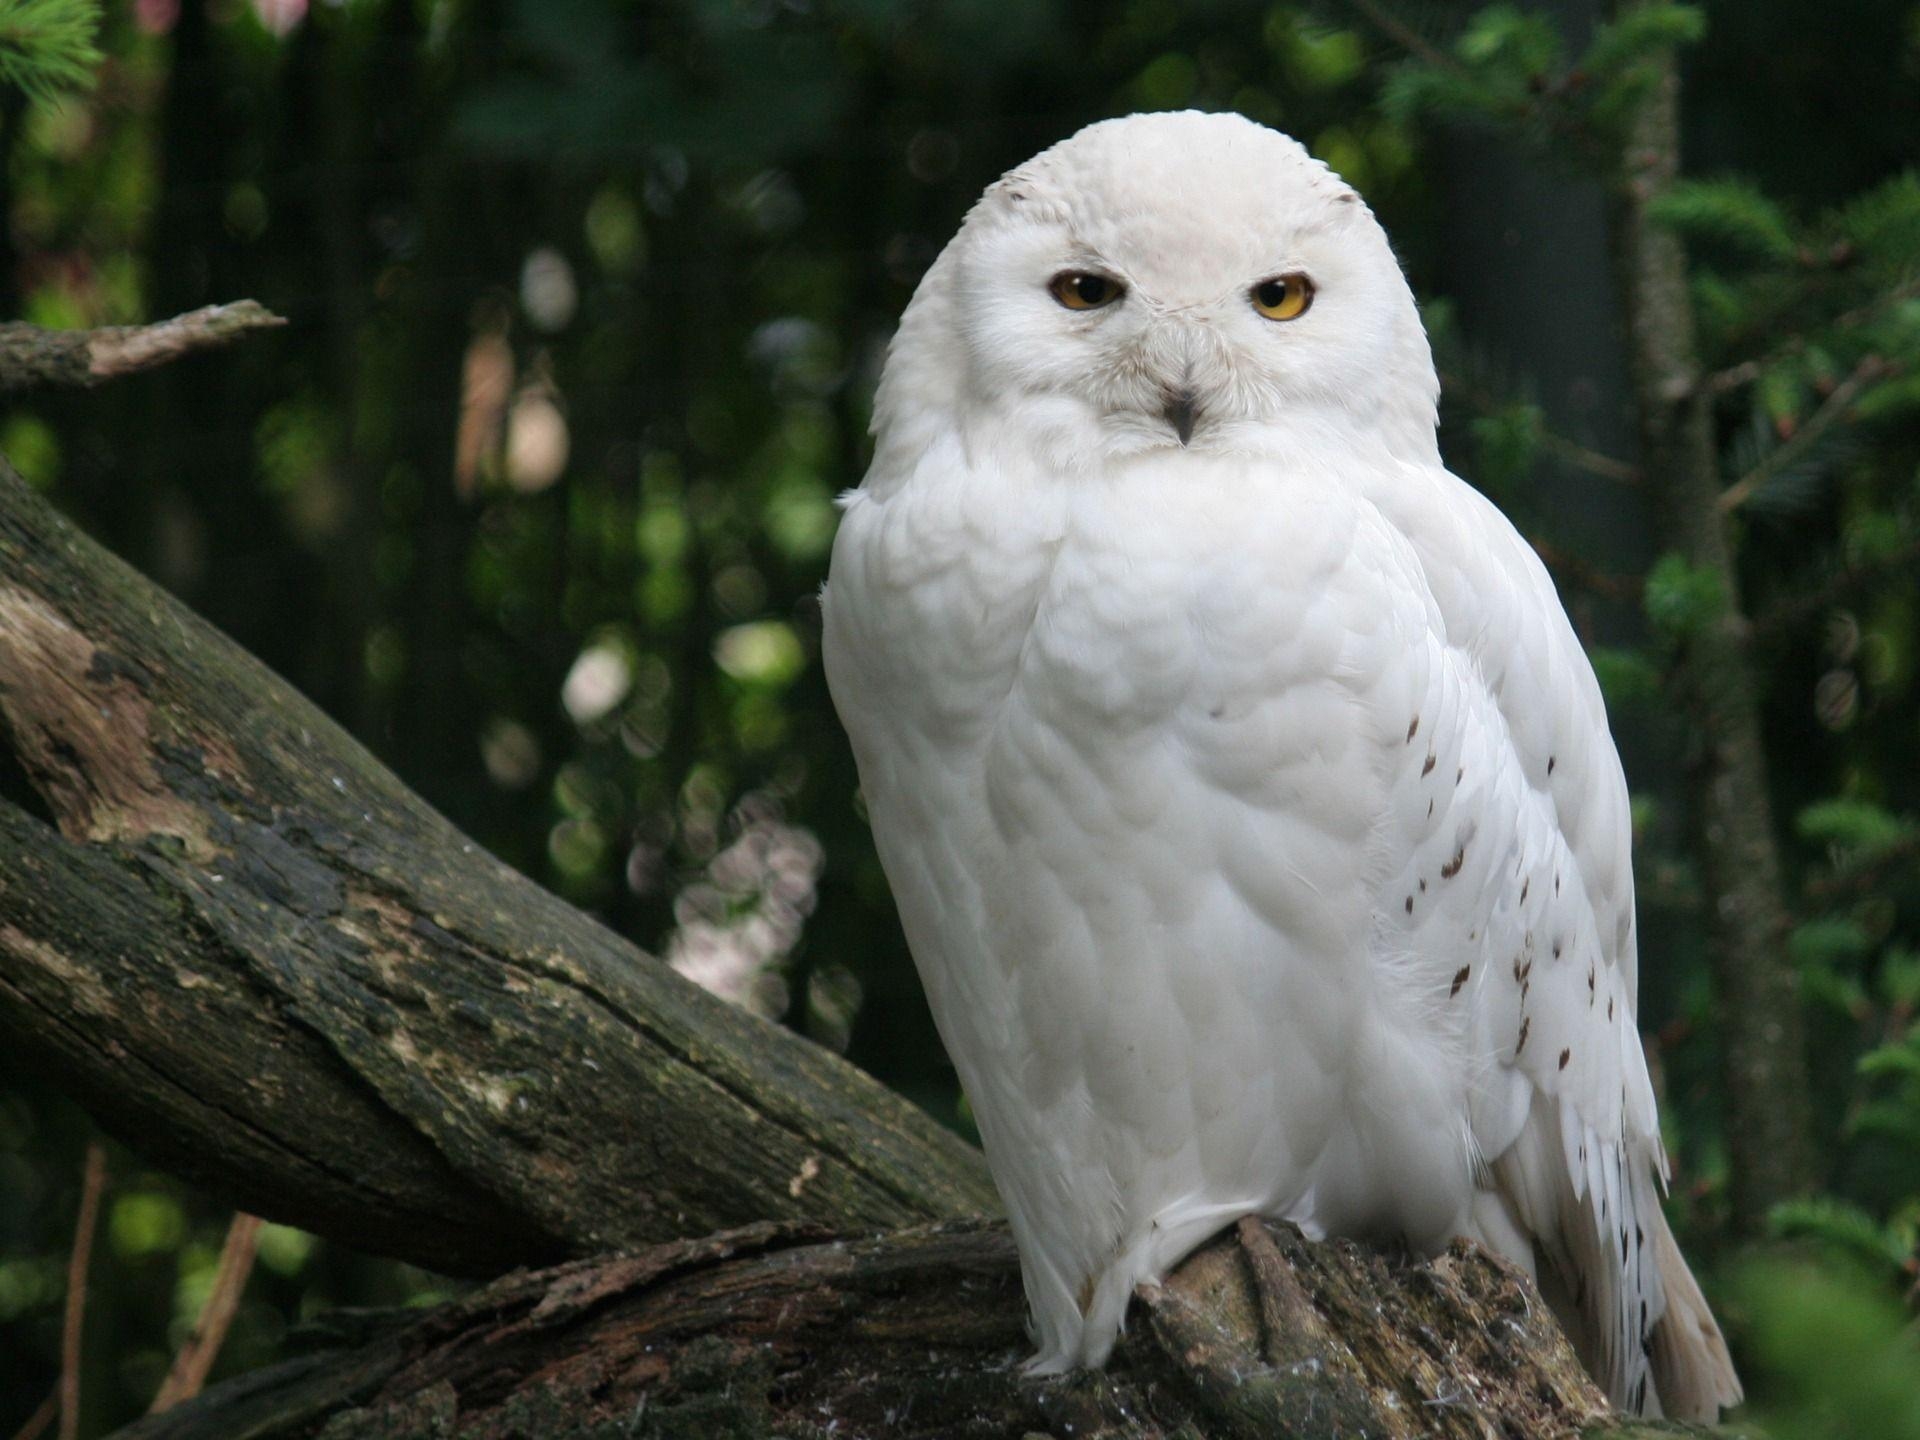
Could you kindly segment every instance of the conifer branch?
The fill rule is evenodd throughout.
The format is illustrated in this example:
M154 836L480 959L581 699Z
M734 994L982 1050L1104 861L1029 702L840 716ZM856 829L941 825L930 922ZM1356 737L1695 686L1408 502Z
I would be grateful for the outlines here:
M1867 355L1814 412L1784 443L1772 450L1739 479L1722 492L1717 502L1721 514L1732 514L1769 481L1807 456L1827 433L1845 420L1850 409L1866 390L1892 372L1893 367L1876 355Z
M1383 35L1418 60L1441 69L1466 74L1466 68L1458 59L1437 46L1372 0L1349 0L1350 6Z
M88 88L103 57L94 44L100 25L99 0L0 0L0 81L16 87L35 100L47 101L63 90Z

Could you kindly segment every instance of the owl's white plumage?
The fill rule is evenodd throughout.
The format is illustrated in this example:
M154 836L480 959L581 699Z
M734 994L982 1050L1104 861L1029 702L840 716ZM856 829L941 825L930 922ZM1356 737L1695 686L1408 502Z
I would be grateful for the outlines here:
M1494 507L1441 466L1435 439L1436 381L1423 328L1383 232L1352 190L1289 139L1232 115L1137 115L1088 128L993 185L920 285L893 345L876 405L874 465L846 503L824 606L827 677L853 743L878 845L937 1021L972 1104L1018 1243L1044 1370L1103 1361L1134 1289L1242 1215L1287 1217L1311 1232L1403 1241L1429 1252L1464 1234L1535 1268L1600 1382L1623 1407L1709 1417L1740 1394L1723 1343L1659 1212L1664 1159L1639 1037L1628 796L1592 673L1537 558ZM1310 276L1314 302L1295 320L1264 319L1249 290L1283 273ZM1125 287L1115 304L1072 311L1049 288L1062 272L1092 272ZM1168 407L1190 395L1196 422L1184 443Z

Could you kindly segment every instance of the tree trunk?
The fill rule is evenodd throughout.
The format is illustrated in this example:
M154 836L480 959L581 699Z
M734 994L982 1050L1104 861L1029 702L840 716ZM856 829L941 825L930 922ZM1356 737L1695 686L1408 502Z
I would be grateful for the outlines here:
M1808 1075L1797 983L1787 951L1789 920L1771 811L1756 680L1746 646L1749 626L1741 607L1738 577L1718 501L1720 490L1711 412L1700 383L1684 249L1676 236L1649 218L1649 206L1671 187L1679 171L1678 76L1669 56L1641 104L1630 133L1618 241L1627 285L1630 356L1640 427L1643 472L1664 506L1674 549L1718 581L1725 602L1716 617L1688 637L1679 678L1700 745L1693 772L1694 812L1708 913L1726 1092L1731 1199L1736 1228L1758 1234L1774 1204L1812 1189L1815 1177Z
M414 1436L959 1437L1566 1436L1618 1429L1530 1283L1467 1245L1417 1265L1251 1221L1202 1249L1161 1286L1141 1288L1133 1329L1104 1373L1028 1378L1019 1269L1008 1233L989 1213L993 1194L978 1156L891 1093L818 1047L716 1001L476 849L281 681L79 534L0 464L0 804L0 1037L140 1152L245 1209L439 1269L484 1274L576 1254L595 1257L504 1277L436 1311L337 1323L329 1346L220 1386L125 1433L149 1439Z

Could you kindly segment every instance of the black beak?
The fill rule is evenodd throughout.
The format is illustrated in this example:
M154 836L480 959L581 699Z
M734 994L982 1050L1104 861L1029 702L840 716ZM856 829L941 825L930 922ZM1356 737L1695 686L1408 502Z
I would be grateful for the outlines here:
M1196 398L1191 390L1183 389L1169 393L1164 413L1184 447L1189 443L1196 419Z

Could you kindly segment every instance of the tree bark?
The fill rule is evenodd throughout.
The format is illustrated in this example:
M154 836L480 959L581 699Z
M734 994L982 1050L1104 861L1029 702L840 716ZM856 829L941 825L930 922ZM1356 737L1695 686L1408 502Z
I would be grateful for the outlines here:
M1203 1248L1161 1286L1144 1289L1129 1333L1104 1372L1041 1379L1024 1376L1021 1285L1011 1239L1000 1225L979 1221L825 1244L772 1225L518 1275L360 1342L241 1379L122 1432L121 1440L361 1440L404 1435L480 1437L613 1436L695 1440L886 1436L891 1440L1095 1436L1108 1440L1247 1440L1274 1436L1521 1437L1543 1440L1611 1430L1605 1404L1529 1285L1496 1258L1463 1244L1434 1261L1399 1265L1354 1244L1309 1244L1292 1228L1249 1221Z
M63 522L9 470L0 467L0 752L9 749L32 794L0 784L0 1036L137 1150L245 1208L445 1271L478 1273L774 1219L884 1228L996 1209L979 1155L898 1097L823 1050L718 1001L477 849L283 682Z
M1618 241L1629 297L1627 319L1644 473L1664 506L1673 545L1694 566L1715 576L1725 601L1716 618L1688 637L1679 679L1700 745L1693 767L1694 815L1706 894L1726 1096L1731 1200L1736 1229L1759 1234L1773 1205L1813 1188L1815 1175L1809 1083L1796 975L1786 950L1790 925L1771 810L1756 679L1748 652L1748 625L1722 509L1710 401L1700 382L1684 249L1676 236L1650 218L1649 207L1672 186L1679 170L1678 74L1669 55L1634 118L1628 143Z
M47 329L23 322L0 323L0 395L48 387L90 388L117 378L165 365L190 353L224 347L259 330L283 326L286 322L254 301L241 301L226 305L209 305L153 324L78 330Z

